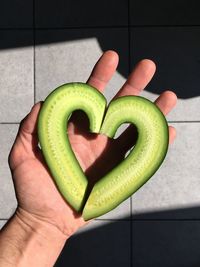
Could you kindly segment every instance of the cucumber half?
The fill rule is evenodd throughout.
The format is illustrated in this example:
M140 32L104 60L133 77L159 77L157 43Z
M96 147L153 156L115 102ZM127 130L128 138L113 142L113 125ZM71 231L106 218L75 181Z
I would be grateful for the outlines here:
M112 101L106 110L106 99L98 90L84 83L69 83L56 88L45 100L40 111L38 121L38 135L41 148L47 164L58 188L60 192L70 205L77 211L82 213L84 219L87 220L100 216L112 210L129 197L145 183L156 171L163 161L167 153L169 138L168 126L165 117L156 105L150 101L142 97L136 96L126 96L120 97ZM95 184L87 200L85 199L88 185L87 179L79 164L71 147L67 134L67 129L66 124L74 110L82 110L87 114L90 124L90 131L96 133L104 134L109 137L113 138L119 126L124 123L131 123L136 126L138 133L138 138L134 148L122 162Z

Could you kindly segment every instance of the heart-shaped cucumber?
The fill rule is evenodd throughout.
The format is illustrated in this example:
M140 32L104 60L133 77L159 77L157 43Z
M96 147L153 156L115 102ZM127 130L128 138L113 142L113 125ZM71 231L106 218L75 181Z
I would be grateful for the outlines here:
M82 211L84 220L87 220L104 214L115 208L122 202L129 197L149 179L154 174L161 164L164 159L167 152L169 139L168 126L164 116L157 106L150 101L142 97L136 96L122 96L110 102L105 115L106 105L106 99L98 90L84 83L69 83L56 88L46 99L42 106L39 116L38 123L38 135L41 148L47 164L60 192L72 207L78 212ZM89 119L91 132L104 134L111 138L113 138L119 126L124 123L131 123L136 126L138 133L138 138L135 146L129 154L122 162L95 184L88 198L85 200L88 183L87 178L84 173L72 150L67 134L67 122L74 110L83 110L87 115Z

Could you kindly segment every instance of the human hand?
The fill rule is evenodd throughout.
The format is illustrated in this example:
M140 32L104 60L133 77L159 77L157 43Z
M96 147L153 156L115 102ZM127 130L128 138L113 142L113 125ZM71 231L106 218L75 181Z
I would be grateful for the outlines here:
M56 187L46 164L41 150L38 146L37 127L37 119L42 102L38 102L31 111L21 122L17 136L10 153L9 158L9 165L11 170L18 203L16 214L24 220L30 220L33 218L44 223L54 226L65 235L69 237L80 227L86 224L81 215L77 213L68 205L59 192ZM116 139L112 139L108 138L104 135L100 135L88 132L88 120L83 113L79 111L75 111L72 115L68 124L68 135L73 150L82 168L89 180L91 185L98 179L124 159L125 154L134 144L137 138L134 126L130 126ZM150 60L145 59L139 62L123 86L118 92L115 97L126 95L138 95L146 86L150 81L154 74L155 70L155 64ZM101 92L103 92L106 85L113 75L118 65L118 55L113 51L108 51L104 53L95 66L87 82ZM175 94L170 91L165 91L156 99L155 103L160 108L164 115L170 112L175 105L177 99ZM169 125L170 144L174 140L176 133L175 129Z

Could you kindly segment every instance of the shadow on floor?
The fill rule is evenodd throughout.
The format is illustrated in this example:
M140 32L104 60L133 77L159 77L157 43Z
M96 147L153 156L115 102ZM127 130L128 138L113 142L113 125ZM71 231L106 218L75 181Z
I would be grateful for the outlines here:
M127 64L125 64L128 56L130 60L130 69L140 60L144 58L152 59L157 64L157 71L154 77L146 89L146 90L159 95L163 90L170 89L176 92L179 98L185 99L199 96L199 70L200 68L199 63L200 29L176 28L168 28L166 27L157 29L153 28L139 29L131 29L132 37L130 43L130 52L128 47L129 35L127 26L121 28L90 28L76 29L38 29L35 34L32 30L1 30L1 36L0 49L31 46L35 43L37 45L46 44L46 45L60 42L79 41L89 38L96 38L103 52L109 49L115 50L119 55L120 59L120 63L118 67L118 72L126 78L128 75ZM183 40L190 40L190 42L186 42Z
M148 266L157 267L200 267L200 261L199 246L200 242L200 221L186 219L191 217L195 218L200 217L200 207L189 208L149 213L147 217L146 213L134 216L132 222L125 218L119 221L109 221L95 220L93 229L75 235L70 238L66 244L55 266L57 267L66 266L70 267L86 266L90 267L97 266L111 267L109 266L124 267L131 266L131 249L132 251L132 266L137 267L144 267ZM179 220L184 217L186 220ZM167 220L162 220L164 218Z

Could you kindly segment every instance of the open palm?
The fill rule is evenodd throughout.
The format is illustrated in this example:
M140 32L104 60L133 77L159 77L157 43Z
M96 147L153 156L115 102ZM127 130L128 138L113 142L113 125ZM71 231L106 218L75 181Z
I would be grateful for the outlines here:
M12 175L18 202L17 212L19 216L33 216L37 219L54 225L64 233L69 236L86 223L80 214L76 213L67 203L60 194L55 185L44 159L41 151L38 146L37 127L37 121L38 115L42 102L38 102L31 111L21 122L17 136L10 153L9 158L9 163ZM134 126L129 126L125 132L116 139L110 139L103 135L94 134L89 132L88 118L80 111L75 111L69 121L67 132L74 152L82 168L89 180L91 185L120 162L124 157L126 153L134 144L137 138L136 132ZM151 61L146 59L139 62L115 97L126 95L137 95L144 89L151 79L155 71L155 64ZM106 51L96 64L87 82L103 93L106 85L113 75L118 65L118 56L116 52L112 51ZM165 115L176 105L176 95L170 91L165 91L155 101ZM175 129L169 126L170 142L173 142L175 135Z

